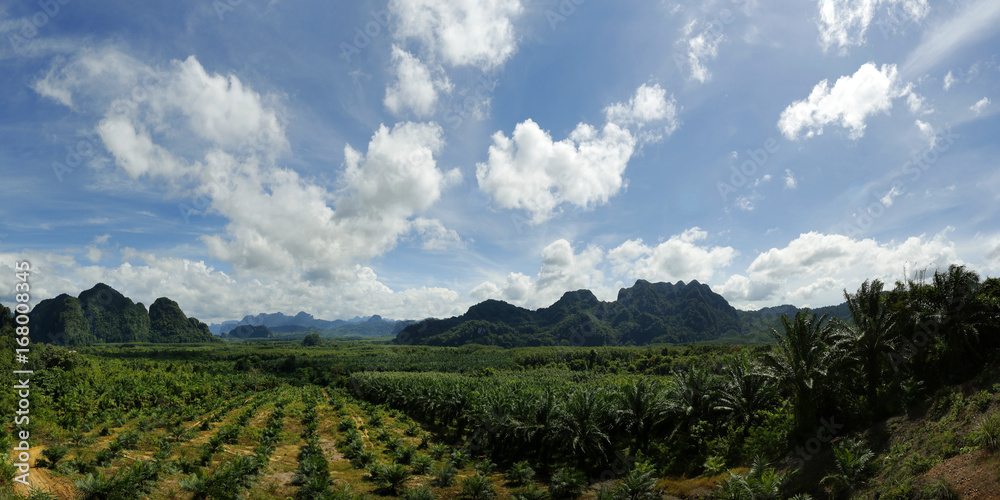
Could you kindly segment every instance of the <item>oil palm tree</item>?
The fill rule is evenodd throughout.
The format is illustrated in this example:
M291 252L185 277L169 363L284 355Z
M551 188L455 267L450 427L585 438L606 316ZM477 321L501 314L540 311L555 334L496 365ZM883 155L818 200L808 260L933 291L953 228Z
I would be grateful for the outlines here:
M758 412L772 407L776 399L777 393L773 378L768 374L744 351L740 351L733 356L723 368L723 382L719 394L718 408L723 411L731 413L736 422L742 425L744 438L748 434L750 429L756 422Z
M854 323L838 322L838 326L849 336L853 353L858 359L864 379L866 403L872 416L877 416L878 401L877 392L882 382L884 370L884 362L893 351L904 317L887 299L883 293L883 283L877 279L870 282L867 279L853 295L844 290L844 295Z
M791 394L793 404L796 429L800 435L818 424L818 397L827 383L832 371L843 365L847 357L846 338L840 330L824 323L827 318L825 314L819 318L807 309L796 313L793 320L782 314L781 320L784 331L780 333L772 327L771 332L776 341L776 348L762 356L761 361L775 378L780 386Z

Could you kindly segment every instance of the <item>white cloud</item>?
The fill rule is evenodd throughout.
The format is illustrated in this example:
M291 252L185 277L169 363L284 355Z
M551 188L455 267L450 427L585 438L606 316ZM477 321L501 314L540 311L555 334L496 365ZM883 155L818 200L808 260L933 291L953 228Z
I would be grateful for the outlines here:
M886 112L891 109L893 99L911 93L909 87L901 87L897 70L895 65L883 65L880 70L872 63L866 63L860 67L854 75L840 77L831 89L826 79L817 84L806 99L794 102L782 112L778 125L784 135L791 140L797 140L804 129L806 138L822 134L824 126L831 124L837 124L849 130L849 135L853 140L862 137L866 126L865 122L868 117L877 113Z
M408 110L418 117L424 117L432 114L437 103L439 92L448 92L453 88L446 75L442 74L436 77L432 76L430 68L417 58L396 45L392 47L392 59L396 80L387 87L384 103L389 110L396 114L401 114Z
M509 273L502 285L487 281L474 288L469 294L477 300L484 300L489 298L505 300L520 306L534 309L550 305L566 292L582 289L590 289L600 298L608 299L613 291L604 286L605 276L599 268L604 258L603 250L595 246L590 246L579 253L575 253L570 243L564 239L558 239L544 248L541 253L541 269L534 279L522 273Z
M945 240L947 230L930 238L923 236L911 237L901 242L880 243L872 239L855 239L842 235L811 232L802 234L783 248L773 248L758 255L749 266L746 274L733 275L717 291L731 301L768 301L772 303L803 303L825 287L813 286L825 277L829 283L843 283L850 290L866 279L877 278L890 283L902 277L904 267L910 272L922 269L946 268L951 263L962 263L957 254L954 243ZM842 301L838 293L827 293L823 299L831 304Z
M581 207L590 207L603 204L624 187L624 172L638 142L629 131L609 122L600 130L582 122L566 139L555 141L533 121L529 119L516 126L510 139L500 131L493 135L493 144L489 149L488 162L477 164L477 177L480 189L489 194L498 207L527 210L531 215L533 223L541 223L551 218L559 204L567 203Z
M929 141L930 147L933 147L936 142L936 134L934 128L928 123L917 119L915 122L916 125L925 139Z
M891 207L894 202L894 198L901 194L899 187L894 185L886 195L880 198L881 203L886 207Z
M785 189L795 189L797 186L797 181L793 173L790 169L785 169Z
M972 111L977 114L981 114L991 103L991 99L984 97L968 108Z
M239 280L198 260L158 256L126 247L120 253L120 263L108 266L86 265L70 256L43 252L31 252L33 295L40 300L64 293L75 295L99 282L107 283L129 297L148 306L158 297L165 296L177 301L185 313L206 322L216 322L240 318L244 315L278 311L293 314L303 310L323 319L345 318L375 314L394 319L421 319L428 316L450 316L462 313L469 305L453 290L425 287L395 291L383 284L371 268L360 266L353 267L349 282L332 285L324 285L309 281L296 274L265 279ZM0 271L13 273L13 263L29 257L11 253L0 253ZM8 297L0 296L0 300L7 302Z
M430 251L440 251L464 248L464 243L459 235L456 231L446 228L440 220L434 219L429 219L418 217L413 220L411 225L413 233L417 235L422 241L422 249Z
M399 40L414 39L422 43L434 60L454 66L475 66L484 69L501 66L516 53L518 40L514 32L514 22L524 10L519 0L450 1L446 0L390 0L389 9L396 25L395 35Z
M943 90L947 92L951 87L957 80L953 75L951 71L949 71L944 78L943 85Z
M906 92L906 100L908 108L912 114L928 114L933 113L933 109L928 109L925 104L926 101L924 97L912 90L912 86L908 86L908 90Z
M917 78L946 59L960 48L993 33L1000 20L1000 3L993 0L974 0L967 2L962 2L955 16L947 21L939 24L923 37L920 45L913 49L906 61L901 67L901 71L908 77Z
M679 125L677 117L677 106L674 98L666 99L666 91L658 84L649 85L643 84L637 90L635 95L626 103L617 103L605 108L606 121L626 127L635 124L641 126L654 121L666 121L665 132L669 134L676 130Z
M438 200L443 190L461 180L458 169L442 172L434 159L444 146L443 131L437 124L405 123L376 130L364 154L346 145L340 192L334 192L277 163L288 147L276 97L259 94L244 86L235 75L209 74L193 56L162 69L139 65L123 69L130 75L156 75L140 85L143 92L108 98L98 109L105 115L97 128L115 163L131 178L142 182L165 181L167 199L199 199L206 210L229 219L223 233L201 236L210 256L232 264L236 276L252 277L300 274L307 279L327 283L356 279L355 265L393 249L401 238L415 231L433 248L454 235L446 229L413 220ZM100 57L83 50L81 59L50 72L53 83L92 99L89 90L95 86L82 68L120 68L119 61L131 59L114 50L102 52L113 62L100 63ZM128 78L109 78L128 89ZM92 72L103 79L107 70Z
M480 189L491 196L494 204L501 208L527 210L531 215L531 223L541 223L553 217L559 206L565 203L585 208L603 204L625 187L624 172L639 142L659 140L660 136L630 131L626 125L644 126L653 121L667 121L664 131L670 134L678 125L674 100L665 100L665 91L657 85L650 86L643 84L629 102L613 104L604 110L608 121L600 130L586 123L579 123L566 139L554 141L550 134L530 119L518 124L509 138L501 131L494 133L487 163L477 163L477 178Z
M818 0L819 14L820 44L826 50L832 47L837 47L844 51L851 46L857 46L864 43L866 33L875 16L877 9L883 5L886 9L887 17L877 22L884 37L895 31L904 21L918 22L927 16L930 10L927 0Z
M672 236L658 245L652 246L644 244L641 239L629 240L608 252L608 258L616 275L620 275L629 278L662 281L689 280L694 279L705 282L711 280L719 269L729 266L737 253L732 247L704 246L698 243L708 238L708 233L695 226L680 234Z
M712 75L709 69L705 66L705 62L716 58L718 54L718 45L726 39L722 34L716 35L708 31L705 31L695 36L683 41L686 51L687 60L690 70L690 77L695 80L701 83L705 83L711 79Z

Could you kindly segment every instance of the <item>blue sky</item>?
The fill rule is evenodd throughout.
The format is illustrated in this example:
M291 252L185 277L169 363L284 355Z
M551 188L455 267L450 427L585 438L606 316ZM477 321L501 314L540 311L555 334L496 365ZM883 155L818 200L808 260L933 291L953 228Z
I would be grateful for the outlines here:
M451 315L489 297L533 308L547 306L567 290L588 288L607 301L636 280L706 282L740 309L788 303L816 306L838 303L865 278L897 279L957 262L991 277L1000 272L1000 181L998 131L1000 5L990 0L824 0L815 2L524 0L403 0L313 3L279 0L139 2L53 0L47 3L0 1L0 168L6 184L0 210L0 270L12 277L16 261L32 262L35 299L82 291L100 280L145 303L167 295L200 320L216 321L264 312L309 312L324 319L376 314L399 319ZM0 293L0 301L11 301L13 286Z

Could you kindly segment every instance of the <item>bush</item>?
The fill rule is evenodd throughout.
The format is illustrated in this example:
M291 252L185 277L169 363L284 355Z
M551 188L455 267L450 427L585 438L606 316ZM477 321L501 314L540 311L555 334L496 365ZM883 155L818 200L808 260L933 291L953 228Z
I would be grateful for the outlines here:
M617 490L620 497L632 500L650 500L660 498L656 491L656 480L653 467L648 464L637 464L623 479Z
M920 500L957 500L962 497L949 482L940 477L938 480L922 488L917 497Z
M48 468L54 469L58 462L68 454L69 450L67 446L61 444L48 447L43 450L41 454L46 460Z
M545 500L549 498L548 493L534 485L529 485L529 486L513 493L513 500Z
M410 464L413 473L419 475L427 474L431 469L433 462L430 456L422 453L418 453L412 457Z
M535 475L535 472L525 460L514 464L508 471L506 475L507 480L514 484L526 484L533 480Z
M978 429L974 432L974 437L976 444L990 451L994 452L1000 449L1000 413L994 413L984 418Z
M577 470L570 468L560 468L552 475L549 485L549 492L552 497L557 499L570 498L577 498L582 492L587 485L585 477L583 473Z
M408 488L402 492L401 497L404 500L435 500L435 496L432 490L428 486L424 485L417 488Z
M489 478L480 472L478 472L473 476L464 478L461 483L461 498L469 500L489 500L496 498L497 494L492 482Z
M449 463L443 463L434 471L434 478L435 484L441 487L447 487L454 484L457 473L457 469Z

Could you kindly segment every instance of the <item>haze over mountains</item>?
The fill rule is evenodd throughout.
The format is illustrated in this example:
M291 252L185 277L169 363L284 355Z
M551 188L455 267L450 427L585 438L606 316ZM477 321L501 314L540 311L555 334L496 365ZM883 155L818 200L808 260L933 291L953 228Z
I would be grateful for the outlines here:
M738 311L707 285L697 282L655 283L639 279L634 286L621 289L615 301L602 302L589 290L568 291L552 305L531 311L502 301L488 300L470 307L466 313L452 318L394 321L376 315L348 320L323 320L303 311L293 316L280 313L249 315L238 321L229 321L209 326L185 315L176 302L164 297L159 298L147 309L102 282L74 297L66 294L40 302L31 313L32 341L72 345L131 342L211 342L218 338L294 340L315 332L322 337L395 337L395 343L455 346L473 343L508 347L552 345L643 345L653 343L678 343L734 338L765 331L783 314L794 315L798 307L786 305L751 311ZM844 304L815 310L837 317L850 318Z

